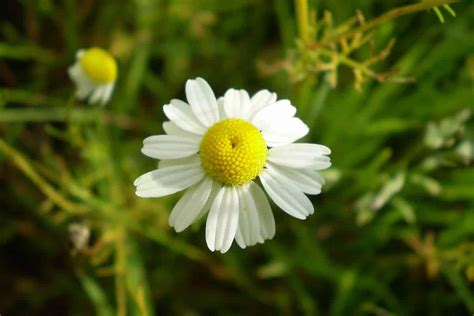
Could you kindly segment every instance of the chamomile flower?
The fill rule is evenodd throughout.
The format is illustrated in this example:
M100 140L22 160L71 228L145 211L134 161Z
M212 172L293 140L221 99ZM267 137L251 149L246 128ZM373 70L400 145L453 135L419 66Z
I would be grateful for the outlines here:
M135 179L136 194L141 197L162 197L182 190L188 189L174 207L169 217L169 224L179 233L208 212L206 224L206 242L211 251L217 250L224 253L230 248L234 239L242 249L273 238L275 231L275 222L269 202L264 192L284 211L295 218L302 220L314 212L313 204L305 194L319 194L325 180L316 172L330 166L330 149L322 145L294 142L307 134L309 129L301 120L295 117L296 110L288 100L277 100L276 94L263 89L250 98L246 91L230 89L218 101L207 82L201 78L186 82L186 94L188 103L175 99L163 108L169 120L163 123L165 134L145 138L142 153L152 158L160 160L158 168ZM256 181L258 177L264 190Z
M70 78L74 81L77 86L76 95L78 99L88 99L89 103L99 103L104 104L108 102L112 94L117 76L117 65L115 60L110 53L100 48L93 47L93 48L79 50L76 54L76 61L68 70Z

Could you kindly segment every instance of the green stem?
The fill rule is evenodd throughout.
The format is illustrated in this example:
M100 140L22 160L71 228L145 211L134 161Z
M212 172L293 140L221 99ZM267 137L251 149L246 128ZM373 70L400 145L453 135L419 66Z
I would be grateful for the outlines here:
M297 21L299 36L302 40L305 43L309 43L310 39L310 31L308 19L309 14L308 9L308 0L295 0L295 5Z
M97 112L95 108L73 108L69 110L66 107L47 107L35 108L29 107L0 109L0 123L14 123L33 122L37 123L48 122L67 122L77 124L82 124L96 122L97 118ZM144 126L138 121L129 116L117 114L106 110L105 114L106 123L123 129L143 130Z
M346 56L338 53L337 57L340 62L341 63L355 69L359 69L366 75L372 78L377 79L377 74L373 71L369 69L369 68ZM321 54L326 56L327 57L332 58L334 55L334 53L328 49L320 48L319 47L318 52Z
M115 243L116 252L115 269L115 286L117 310L117 316L125 316L127 311L126 300L126 286L125 282L126 262L126 247L125 242L124 229L118 228L116 232Z
M82 213L86 212L86 209L69 201L63 196L59 193L45 180L36 172L29 161L20 153L6 143L0 138L0 152L2 152L7 156L11 158L13 162L18 168L26 176L37 186L40 191L44 194L54 203L63 209L72 213Z

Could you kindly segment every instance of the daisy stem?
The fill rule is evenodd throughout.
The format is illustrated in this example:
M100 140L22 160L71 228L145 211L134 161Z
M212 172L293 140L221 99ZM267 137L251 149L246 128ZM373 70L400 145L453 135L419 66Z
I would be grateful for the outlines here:
M75 105L75 94L72 94L69 98L66 105L66 111L65 115L66 115L65 119L67 123L67 134L70 139L72 143L78 144L82 141L81 140L78 124L73 120L73 112Z
M295 0L295 5L296 15L299 37L305 45L309 44L311 41L311 31L309 21L309 17L308 0ZM308 99L308 94L309 90L306 88L313 87L315 80L315 76L309 76L303 85L299 87L297 92L299 103L298 107L301 112L303 117L305 117L307 111Z
M125 316L127 311L126 306L126 286L125 282L126 264L126 255L124 229L120 227L117 229L115 239L116 246L115 247L116 252L115 269L115 287L117 310L117 316Z
M117 174L118 170L112 148L112 138L110 134L110 131L107 127L106 122L107 118L106 113L103 109L97 107L97 118L95 132L95 136L101 147L103 153L96 162L98 168L102 168L108 181L102 184L99 192L106 201L114 201L121 205L121 195L117 193L120 189L117 186L120 181Z
M310 29L308 19L309 14L308 9L308 0L295 0L295 5L297 22L298 28L299 36L304 43L308 43L310 40Z
M72 120L71 119L72 110L73 110L75 103L75 94L73 93L68 99L67 103L66 104L66 119L65 117L66 122L70 124Z
M104 152L104 156L96 162L105 169L107 180L101 188L101 194L107 202L108 200L111 208L105 208L106 214L111 217L115 211L118 217L123 210L123 201L121 198L118 175L117 168L112 149L112 141L110 131L107 127L106 122L107 118L106 113L103 108L98 109L97 118L96 135L102 146ZM118 225L114 235L115 249L115 290L117 309L116 316L123 316L127 315L127 249L126 240L127 230L125 222Z

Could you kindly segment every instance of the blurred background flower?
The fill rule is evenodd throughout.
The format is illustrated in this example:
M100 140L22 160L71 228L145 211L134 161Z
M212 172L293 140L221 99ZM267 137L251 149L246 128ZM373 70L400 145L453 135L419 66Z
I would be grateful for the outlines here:
M80 49L76 54L76 62L68 69L68 73L72 81L77 85L76 97L81 100L88 98L90 104L99 102L103 105L109 101L112 94L117 76L117 64L113 57L106 51L99 48L94 47L87 49Z

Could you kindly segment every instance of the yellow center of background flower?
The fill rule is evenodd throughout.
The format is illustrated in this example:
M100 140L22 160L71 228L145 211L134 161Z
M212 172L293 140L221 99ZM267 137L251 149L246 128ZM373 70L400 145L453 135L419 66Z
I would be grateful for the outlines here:
M267 153L267 146L259 130L251 124L241 119L230 118L217 123L210 127L202 139L200 146L200 154L201 164L206 173L215 180L226 185L240 185L248 182L256 178L263 169L266 161Z
M117 74L117 65L115 59L106 51L100 48L90 48L84 52L80 59L80 64L85 73L92 79L97 82L102 83L110 83L116 80Z

